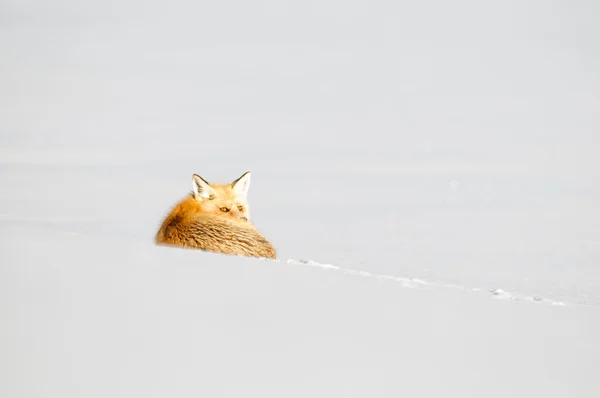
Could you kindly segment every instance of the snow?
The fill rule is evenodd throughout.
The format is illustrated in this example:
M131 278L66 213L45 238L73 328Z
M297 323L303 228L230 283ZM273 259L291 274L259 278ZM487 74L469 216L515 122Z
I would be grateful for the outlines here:
M215 3L125 1L117 3L60 1L52 3L4 1L0 29L3 64L0 88L0 397L158 397L237 396L588 397L600 396L597 371L600 367L600 161L597 155L600 99L600 51L595 4L551 4L540 1L395 3L391 2ZM193 172L213 182L231 181L250 169L253 175L249 195L254 223L277 248L278 260L240 258L153 245L153 237L166 211L189 190Z
M56 231L50 228L27 225L13 228L3 240L10 267L2 267L3 314L5 339L3 396L79 396L94 397L117 396L176 397L201 396L395 396L406 394L413 396L595 396L598 385L595 379L599 361L597 308L516 301L494 300L491 295L437 286L407 279L379 278L371 274L341 272L335 267L321 267L311 263L243 259L154 246L149 242L135 242Z

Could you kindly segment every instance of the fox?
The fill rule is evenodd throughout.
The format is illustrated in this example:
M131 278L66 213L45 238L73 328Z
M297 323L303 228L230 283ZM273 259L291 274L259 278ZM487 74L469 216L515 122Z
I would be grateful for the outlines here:
M156 244L196 249L223 254L276 259L276 252L273 246L255 227L250 220L250 210L247 196L250 183L251 172L248 171L230 184L211 184L197 174L192 174L192 191L172 208L162 223L155 237Z

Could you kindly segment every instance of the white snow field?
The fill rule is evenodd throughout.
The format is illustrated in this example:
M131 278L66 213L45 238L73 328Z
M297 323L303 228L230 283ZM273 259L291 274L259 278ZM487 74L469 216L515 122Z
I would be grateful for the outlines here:
M600 5L587 1L431 1L205 2L124 0L119 2L5 0L0 11L0 397L566 397L600 397L600 105ZM190 190L193 172L215 182L232 181L247 170L253 171L249 196L253 221L278 250L278 260L252 259L154 245L154 234L169 208Z

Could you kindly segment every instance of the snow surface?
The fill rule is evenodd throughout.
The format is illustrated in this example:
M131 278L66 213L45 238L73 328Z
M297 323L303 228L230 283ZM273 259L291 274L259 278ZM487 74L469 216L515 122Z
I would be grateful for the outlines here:
M7 0L0 11L0 188L0 397L102 397L293 396L422 397L599 397L600 393L600 163L598 156L600 121L600 57L598 5L584 2L507 1L357 2L167 2L27 2ZM279 260L248 259L155 246L152 239L164 214L189 188L193 172L217 183L234 179L249 169L254 174L249 193L254 223L276 246Z

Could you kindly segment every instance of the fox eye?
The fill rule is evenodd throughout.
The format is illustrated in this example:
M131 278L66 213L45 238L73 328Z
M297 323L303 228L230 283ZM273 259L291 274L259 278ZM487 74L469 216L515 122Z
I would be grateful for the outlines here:
M243 206L239 205L237 207L239 211L243 211Z
M219 209L223 212L229 212L229 208L226 207L222 207Z

